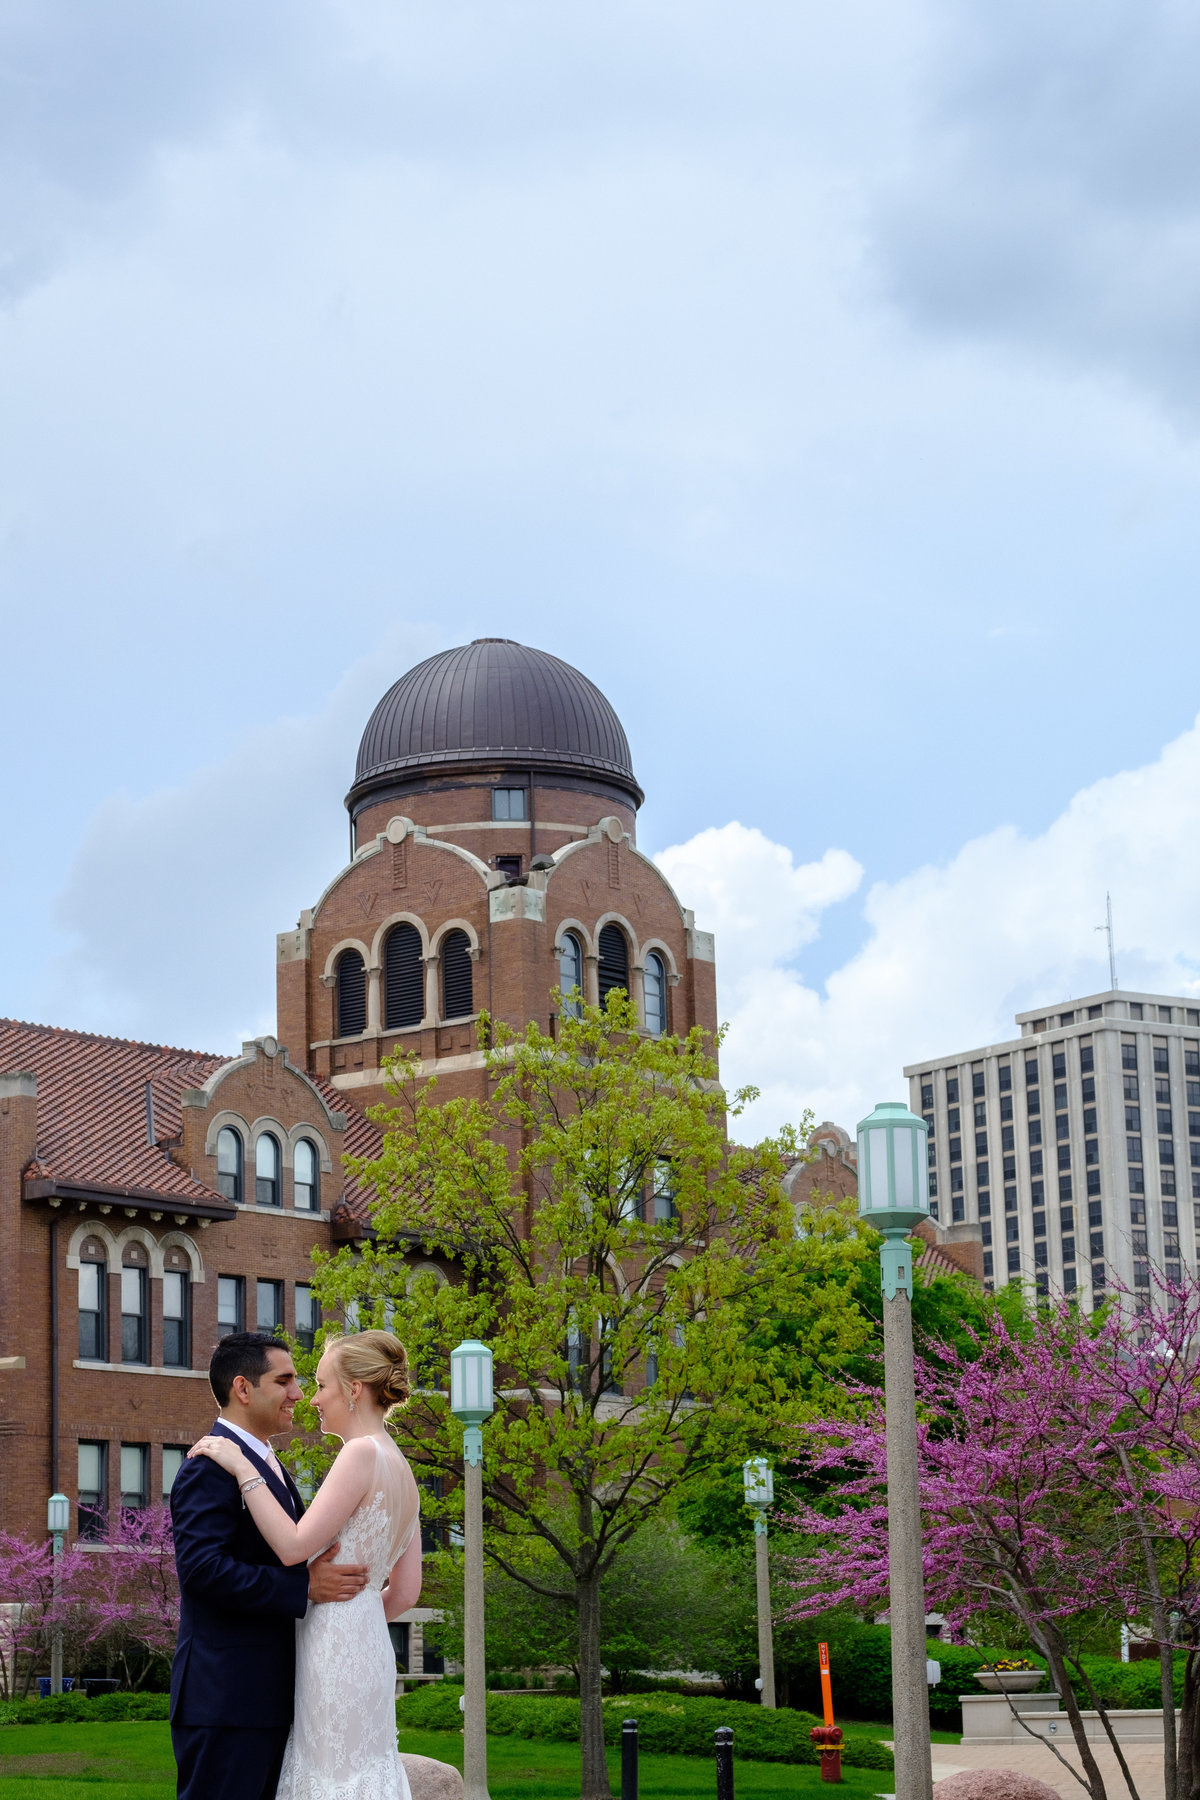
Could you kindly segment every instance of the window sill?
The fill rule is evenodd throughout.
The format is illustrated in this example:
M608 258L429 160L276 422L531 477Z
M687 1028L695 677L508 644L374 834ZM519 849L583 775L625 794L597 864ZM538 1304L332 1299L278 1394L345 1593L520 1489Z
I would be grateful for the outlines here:
M159 1366L131 1363L114 1363L74 1359L72 1366L77 1369L111 1373L190 1378L208 1380L207 1371L186 1368Z
M259 1216L295 1218L303 1222L328 1222L331 1216L329 1210L312 1211L290 1207L243 1202L239 1203L231 1203L239 1213L247 1213Z

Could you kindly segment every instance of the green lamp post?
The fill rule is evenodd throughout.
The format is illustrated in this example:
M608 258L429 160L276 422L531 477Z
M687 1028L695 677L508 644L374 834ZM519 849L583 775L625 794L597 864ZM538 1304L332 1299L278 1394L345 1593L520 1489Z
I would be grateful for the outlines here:
M858 1127L858 1215L884 1234L880 1254L883 1307L887 1466L890 1619L895 1740L895 1800L932 1800L932 1783L925 1636L925 1615L912 1334L913 1251L908 1239L916 1226L929 1216L927 1125L900 1102L881 1103Z
M451 1411L464 1425L464 1780L465 1800L489 1800L487 1780L485 1611L483 1559L482 1466L483 1451L482 1426L494 1409L492 1351L478 1340L464 1340L451 1354Z
M761 1704L772 1709L776 1707L773 1647L773 1632L769 1580L767 1509L774 1501L773 1474L767 1458L759 1456L747 1460L743 1466L745 1504L755 1512L756 1587Z
M47 1511L47 1529L52 1538L53 1564L53 1589L55 1620L51 1642L51 1657L50 1680L52 1694L62 1694L62 1677L63 1643L60 1613L61 1599L61 1563L65 1537L70 1525L70 1503L68 1497L56 1492L49 1497Z

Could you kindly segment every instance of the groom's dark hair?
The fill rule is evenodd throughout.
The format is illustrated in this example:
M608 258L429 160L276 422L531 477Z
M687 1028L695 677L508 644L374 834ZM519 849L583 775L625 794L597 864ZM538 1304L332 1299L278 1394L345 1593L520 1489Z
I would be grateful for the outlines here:
M269 1366L268 1353L271 1349L287 1351L287 1345L271 1334L256 1331L232 1333L220 1340L210 1362L209 1373L210 1386L219 1406L224 1407L229 1403L234 1379L241 1375L256 1387Z

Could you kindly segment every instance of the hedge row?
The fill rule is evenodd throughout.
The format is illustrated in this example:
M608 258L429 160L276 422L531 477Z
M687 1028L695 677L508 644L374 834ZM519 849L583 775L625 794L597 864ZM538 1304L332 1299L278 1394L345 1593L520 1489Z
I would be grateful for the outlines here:
M659 1695L615 1696L604 1703L605 1741L614 1746L620 1743L623 1718L637 1718L640 1748L648 1752L711 1757L715 1730L722 1725L733 1728L735 1755L751 1760L816 1764L820 1757L808 1734L819 1721L814 1715L788 1709L774 1711L749 1703L712 1698ZM488 1733L567 1742L579 1741L580 1701L565 1697L515 1696L493 1693L488 1695ZM397 1702L397 1720L402 1729L458 1730L461 1726L460 1688L446 1683L424 1685ZM848 1765L892 1771L893 1755L878 1739L849 1729L842 1758Z
M892 1717L890 1634L888 1626L853 1626L830 1638L830 1655L835 1716L883 1721ZM941 1664L941 1681L929 1691L931 1723L937 1729L961 1730L960 1695L983 1692L974 1678L980 1666L1015 1652L929 1640L926 1653ZM1116 1658L1089 1654L1081 1660L1103 1706L1114 1708L1156 1708L1162 1703L1158 1659L1123 1664ZM1175 1694L1177 1705L1182 1703L1183 1657L1175 1658ZM1071 1684L1082 1706L1092 1706L1082 1679L1074 1676ZM816 1696L816 1679L797 1684L801 1702ZM1027 1652L1035 1665L1046 1668L1043 1657ZM1049 1688L1048 1676L1041 1691Z
M168 1719L170 1695L163 1693L110 1693L89 1700L85 1694L72 1692L47 1698L0 1702L0 1724L33 1724L153 1721Z
M888 1626L861 1626L845 1629L829 1643L835 1717L885 1721L892 1716L891 1641ZM981 1691L973 1679L976 1668L1004 1653L930 1640L926 1654L942 1663L942 1680L930 1690L930 1718L934 1729L961 1730L960 1694ZM808 1698L802 1687L800 1698Z

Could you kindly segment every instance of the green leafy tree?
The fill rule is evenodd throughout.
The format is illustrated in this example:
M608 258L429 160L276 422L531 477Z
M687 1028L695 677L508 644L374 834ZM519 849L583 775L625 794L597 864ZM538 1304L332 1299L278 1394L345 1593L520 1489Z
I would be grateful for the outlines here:
M530 1026L520 1035L482 1023L489 1098L443 1100L410 1060L389 1066L397 1105L376 1114L385 1128L384 1151L358 1171L374 1188L376 1244L321 1260L315 1283L326 1310L357 1302L359 1321L387 1319L408 1344L420 1387L399 1421L399 1439L420 1474L445 1480L461 1473L461 1435L445 1394L449 1350L467 1335L489 1342L496 1358L497 1408L485 1434L486 1542L494 1565L535 1590L550 1591L534 1551L552 1556L574 1595L580 1689L583 1800L609 1797L601 1706L601 1584L646 1524L712 1466L760 1449L782 1450L804 1409L783 1344L754 1339L761 1320L786 1313L801 1244L780 1186L786 1158L798 1153L791 1129L750 1149L730 1145L725 1124L754 1094L722 1091L710 1042L697 1030L683 1038L644 1036L626 996L615 992L599 1010L568 997L555 1039ZM427 1275L409 1283L404 1256L416 1244L457 1263L462 1278L443 1286ZM443 1504L448 1513L460 1503L456 1486Z
M755 1612L753 1564L733 1582L728 1559L711 1554L671 1520L654 1520L630 1541L617 1564L602 1578L600 1595L601 1657L611 1691L622 1692L635 1670L714 1670L716 1649ZM561 1665L577 1671L578 1640L573 1582L554 1553L540 1546L531 1548L532 1565L524 1572L536 1579L536 1588L492 1564L486 1582L488 1660L491 1668L534 1669ZM450 1552L439 1559L446 1572L447 1601L442 1624L426 1627L446 1653L461 1661L463 1651L461 1559Z

